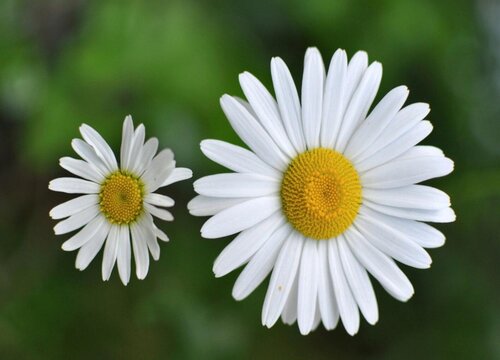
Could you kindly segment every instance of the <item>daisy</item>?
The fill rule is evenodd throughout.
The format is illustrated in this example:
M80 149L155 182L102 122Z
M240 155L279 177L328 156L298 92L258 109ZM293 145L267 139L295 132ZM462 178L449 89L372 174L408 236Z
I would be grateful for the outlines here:
M424 249L444 245L444 235L421 221L450 222L455 220L449 197L442 191L416 183L449 174L453 169L453 163L439 148L416 145L432 131L432 124L424 119L429 112L428 104L416 103L403 107L409 91L404 85L393 89L368 113L381 81L382 67L377 61L369 65L366 52L357 52L349 63L345 51L339 50L333 55L327 74L318 49L310 48L306 53L300 100L289 70L280 58L272 58L271 70L276 100L254 76L246 72L239 75L240 83L248 102L228 95L221 97L221 106L231 125L250 150L218 140L202 140L201 150L207 157L234 172L203 177L193 184L198 195L187 205L192 215L212 217L202 226L201 233L204 238L219 238L239 233L215 261L213 268L216 277L221 277L246 264L231 292L236 301L244 299L272 272L262 311L262 324L270 328L281 317L284 323L291 324L297 321L301 334L308 334L322 322L326 330L335 328L340 318L346 331L353 336L359 330L360 312L369 324L378 322L377 302L369 275L376 279L389 294L401 301L407 301L414 292L412 285L395 261L416 268L429 268L432 259Z
M166 149L157 154L158 140L154 137L145 142L145 127L141 124L135 130L131 116L127 116L124 121L119 166L112 150L97 131L85 124L79 128L84 140L76 139L72 140L72 147L83 160L66 157L60 158L60 166L78 177L65 177L52 180L49 184L49 189L59 192L85 194L54 207L50 212L52 219L63 219L54 228L55 235L64 234L83 228L62 245L62 250L71 251L79 249L76 261L76 268L82 271L86 268L104 245L102 268L102 279L108 281L116 261L120 278L125 286L129 282L131 270L131 243L134 255L136 274L139 279L144 279L148 273L149 263L148 249L154 260L159 260L160 249L157 239L168 241L168 236L153 223L153 215L165 221L173 221L173 215L163 208L174 206L174 199L154 192L160 188L191 177L193 172L186 168L176 168L173 151Z

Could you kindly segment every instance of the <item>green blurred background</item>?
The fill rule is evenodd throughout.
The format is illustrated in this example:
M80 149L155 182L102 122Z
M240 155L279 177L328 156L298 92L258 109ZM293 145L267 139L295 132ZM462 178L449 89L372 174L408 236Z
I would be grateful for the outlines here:
M499 1L433 0L409 1L296 0L136 1L1 0L0 13L0 359L436 359L500 359L499 265L500 135L500 5ZM241 95L237 74L248 69L270 87L269 58L281 55L300 84L304 51L309 46L318 46L327 63L336 48L345 48L350 56L359 48L368 51L371 60L382 61L385 71L378 99L391 88L404 83L411 89L409 102L423 101L431 104L434 132L424 142L441 147L456 163L455 172L447 178L430 182L451 194L458 221L438 227L448 236L445 247L430 251L435 263L426 272L404 267L417 292L407 304L397 302L376 285L381 317L376 327L363 322L358 335L350 338L340 326L332 332L321 329L303 338L296 328L279 323L269 331L259 324L265 285L242 302L233 301L230 291L238 273L216 280L211 271L213 260L230 239L204 240L198 235L203 219L189 216L185 203L194 196L191 180L176 184L163 191L176 199L175 222L160 225L173 240L161 246L161 260L152 263L148 277L143 282L133 278L127 288L122 285L115 270L109 283L101 282L101 253L84 273L74 269L75 253L64 253L59 247L68 236L55 237L47 211L70 196L47 191L48 180L66 174L58 166L59 157L73 154L70 144L82 122L92 125L118 150L123 118L129 113L146 126L148 136L158 136L161 146L174 149L178 165L194 168L195 178L222 170L201 155L198 144L202 138L217 138L241 144L219 108L218 98L225 93Z

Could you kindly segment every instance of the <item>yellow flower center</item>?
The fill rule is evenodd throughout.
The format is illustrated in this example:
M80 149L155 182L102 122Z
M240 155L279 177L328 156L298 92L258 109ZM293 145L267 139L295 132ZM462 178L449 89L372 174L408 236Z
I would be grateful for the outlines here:
M110 222L116 224L128 224L136 220L141 213L143 208L144 185L140 179L129 174L118 171L108 176L101 186L100 195L100 209Z
M333 150L324 148L317 148L298 155L290 164L285 172L281 187L282 208L288 220L295 229L307 237L318 240L332 238L341 234L353 223L361 203L361 183L357 172L349 160L339 153Z

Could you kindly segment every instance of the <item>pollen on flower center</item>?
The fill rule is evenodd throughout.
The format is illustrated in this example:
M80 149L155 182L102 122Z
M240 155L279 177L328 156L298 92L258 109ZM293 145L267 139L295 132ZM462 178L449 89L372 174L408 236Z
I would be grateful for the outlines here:
M361 183L357 172L349 160L339 153L333 150L324 148L317 148L298 155L290 164L284 174L281 187L281 193L282 207L285 215L294 228L307 237L318 240L331 238L343 233L354 221L361 203Z
M140 179L129 174L118 171L108 176L101 186L100 195L100 209L109 221L116 224L128 224L134 221L141 214L143 207L143 184Z

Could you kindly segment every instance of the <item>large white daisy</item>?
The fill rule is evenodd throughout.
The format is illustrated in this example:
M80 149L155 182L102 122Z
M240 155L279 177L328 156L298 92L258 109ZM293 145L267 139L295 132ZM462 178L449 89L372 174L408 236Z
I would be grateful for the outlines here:
M203 140L201 150L209 158L235 172L206 176L196 181L194 187L198 195L187 205L194 216L213 216L202 226L201 233L204 238L218 238L239 233L214 262L213 271L218 278L246 264L233 287L233 297L238 300L245 298L272 272L262 312L262 324L270 328L280 316L287 325L297 321L301 334L307 334L322 322L327 330L335 328L340 317L347 332L352 335L358 331L361 313L371 325L378 321L378 308L369 273L396 299L406 302L414 292L412 285L393 260L417 268L429 268L432 259L424 249L444 245L444 235L421 221L450 222L456 219L448 197L443 191L416 183L445 175L453 171L453 163L437 147L416 145L432 131L432 124L424 119L429 112L428 104L417 103L402 107L408 95L405 85L393 89L368 113L381 81L382 67L377 61L369 65L366 52L357 52L349 63L345 51L339 50L334 54L327 74L318 49L310 48L306 53L300 100L289 70L279 57L271 60L272 78L277 101L254 76L246 72L240 75L240 83L248 102L228 95L221 97L221 105L233 128L251 150L216 140Z
M131 242L135 260L137 277L142 280L146 277L149 267L149 250L154 260L159 260L160 249L157 239L168 241L168 236L153 223L153 215L165 221L173 221L173 215L163 208L174 206L174 199L154 192L160 188L191 177L193 173L188 168L175 168L174 154L170 149L166 149L157 154L158 141L155 137L145 141L145 127L141 124L135 130L131 116L127 116L124 122L119 166L112 150L97 131L85 124L79 128L84 140L76 139L72 140L72 147L83 160L66 157L60 159L60 166L80 178L68 177L54 179L49 184L49 189L59 192L85 194L54 207L49 214L54 219L66 219L59 222L54 228L55 234L65 234L84 227L62 245L62 250L71 251L79 249L76 261L76 268L84 270L104 245L102 268L102 279L108 280L116 261L121 280L125 285L129 282L131 270Z

